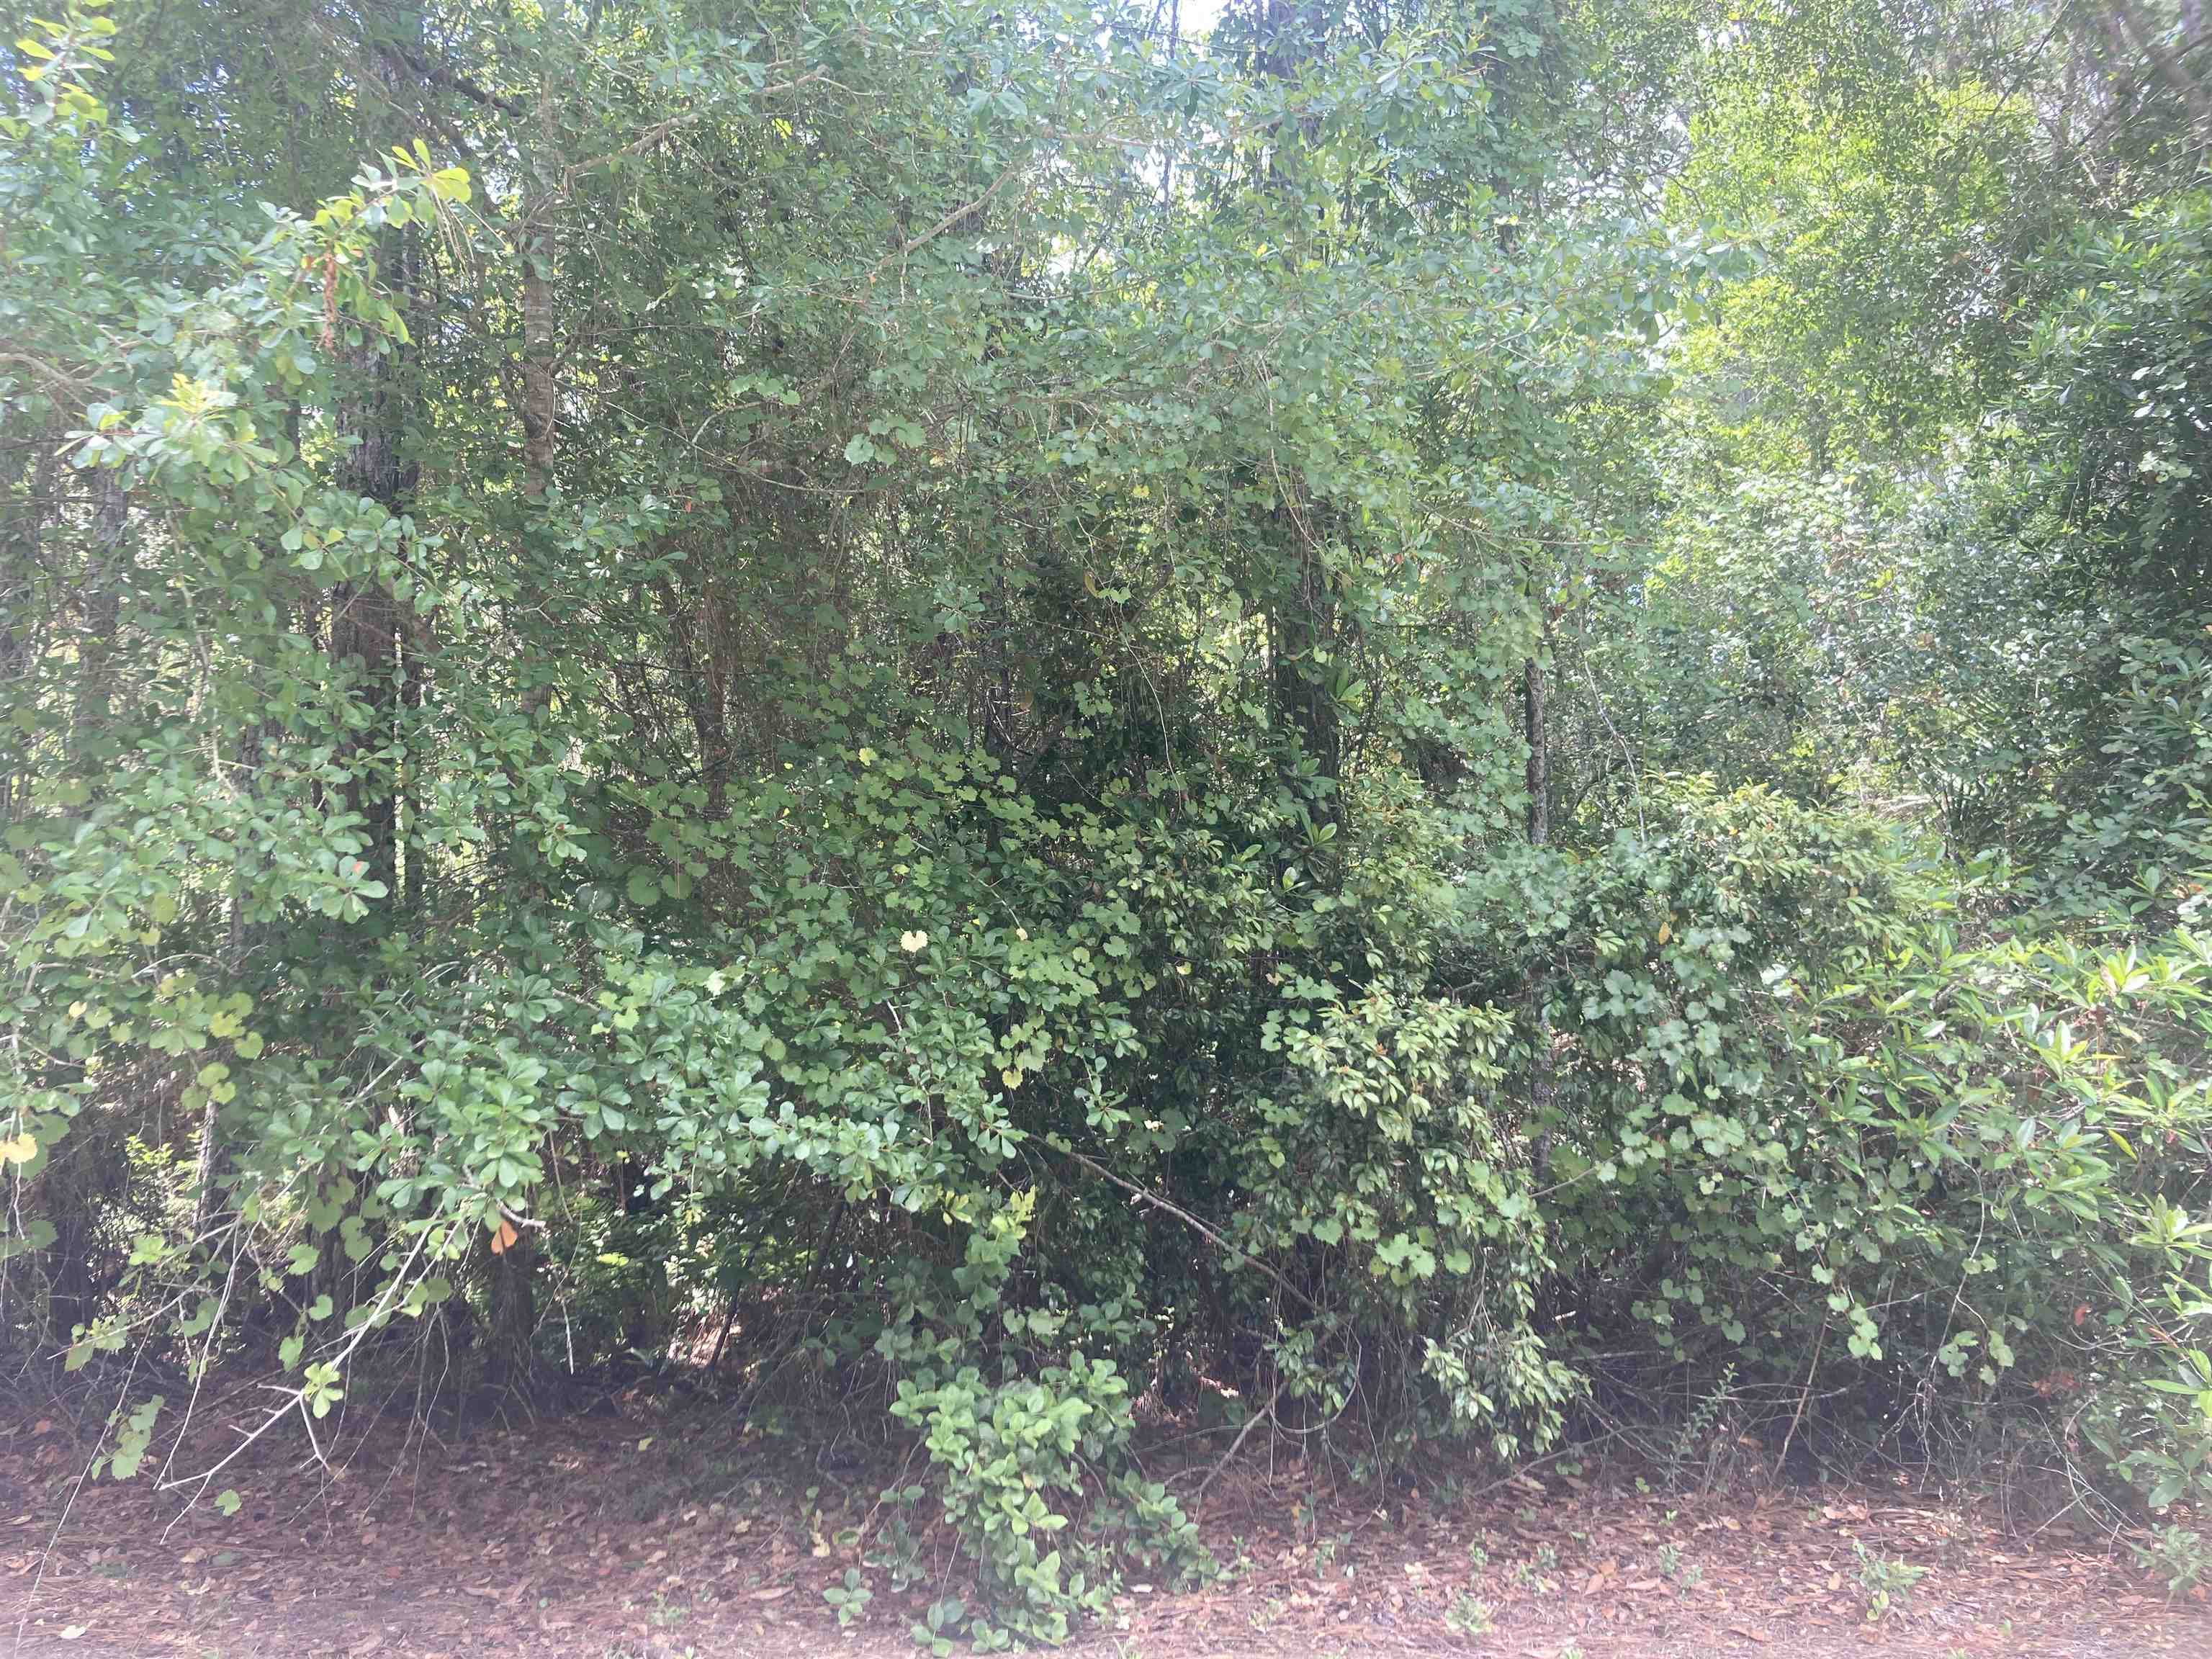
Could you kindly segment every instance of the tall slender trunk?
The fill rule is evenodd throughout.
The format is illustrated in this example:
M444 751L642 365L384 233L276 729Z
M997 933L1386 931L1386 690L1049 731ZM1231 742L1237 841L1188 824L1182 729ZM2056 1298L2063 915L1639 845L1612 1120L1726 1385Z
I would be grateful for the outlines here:
M119 471L103 466L92 474L95 502L92 530L91 556L80 599L82 623L78 650L78 678L72 718L72 757L82 764L97 738L106 732L112 718L113 647L120 615L120 592L130 520L129 495Z
M534 1359L533 1340L537 1322L535 1289L536 1250L533 1233L523 1228L501 1253L488 1253L489 1261L483 1380L487 1390L515 1395L526 1403L536 1396L539 1381Z
M1543 847L1549 840L1549 762L1544 672L1540 657L1532 654L1524 663L1522 683L1523 714L1529 750L1526 769L1526 785L1528 793L1527 813L1527 840L1531 846Z
M1528 798L1526 824L1527 841L1534 848L1547 846L1551 830L1549 807L1549 752L1544 671L1540 655L1532 653L1524 662L1522 683L1523 712L1528 744L1526 779ZM1540 1187L1547 1178L1554 1096L1553 1035L1548 1001L1553 976L1548 968L1538 974L1533 989L1535 1011L1530 1092L1530 1118L1536 1130L1530 1153L1536 1183Z
M398 799L390 753L397 739L398 665L396 607L387 587L372 575L337 584L330 595L328 650L332 663L353 674L367 719L341 747L351 777L344 787L343 805L362 819L363 859L372 879L384 884L388 906L398 886ZM354 368L362 385L339 410L340 430L356 442L339 468L344 485L397 514L402 512L408 478L400 458L398 413L391 388L392 364L370 350L357 355Z
M58 1338L95 1321L110 1287L101 1247L102 1216L127 1176L120 1142L111 1124L88 1112L78 1122L38 1179L38 1202L54 1233L46 1252L48 1329ZM100 749L112 735L113 715L113 652L122 616L121 591L129 557L130 495L120 471L103 466L88 474L94 501L88 549L77 598L76 672L67 761L74 771L94 775L101 769Z
M696 611L670 581L661 579L655 586L669 623L678 678L700 755L701 774L709 820L718 821L726 813L726 796L732 756L727 719L728 690L734 665L728 644L730 635L717 594L719 584L710 574L702 586Z
M1271 617L1273 700L1276 709L1297 731L1304 753L1331 786L1342 775L1342 732L1339 710L1328 684L1342 628L1337 597L1325 557L1324 536L1338 516L1323 505L1304 498L1279 501L1270 515L1269 555L1287 560L1291 574L1288 593L1275 601ZM1304 64L1325 49L1324 35L1336 14L1335 7L1313 0L1264 0L1259 68L1271 78L1294 79ZM1320 816L1333 822L1340 813L1340 800L1333 787L1320 806ZM1271 181L1282 179L1288 163L1279 151L1267 162ZM1303 250L1286 244L1282 262L1286 270L1295 268ZM1314 137L1311 118L1300 118L1301 137ZM1297 490L1298 480L1282 480L1284 489Z
M559 395L555 282L559 243L554 218L558 208L561 153L555 85L553 34L563 14L562 0L548 0L541 23L539 80L534 149L527 159L526 180L514 233L521 269L522 391L518 414L521 430L525 507L520 552L527 565L532 534L540 522L545 498L552 486L558 446ZM523 706L535 717L550 708L553 694L550 683L528 687Z
M226 976L234 988L246 981L254 929L248 918L253 886L262 872L262 863L249 836L236 834L222 960ZM240 818L249 821L257 815L265 757L283 740L282 722L274 717L245 721L230 764L231 793L240 803ZM221 1160L221 1104L210 1096L204 1103L195 1146L191 1237L204 1237L216 1214L217 1174ZM283 430L291 456L298 453L301 411L296 403L287 406ZM287 601L278 599L271 635L282 635L289 615ZM302 621L312 638L312 621ZM264 552L274 560L274 548Z
M386 896L371 912L387 919L399 908L401 872L398 749L400 701L399 611L388 587L374 573L334 585L329 598L327 650L333 666L351 672L368 717L340 748L351 777L343 790L343 806L362 818L363 858L370 878L384 884ZM405 513L418 477L405 443L414 345L367 337L346 356L343 390L335 415L342 447L336 469L337 483L398 517ZM382 90L382 96L363 104L371 115L362 138L379 149L395 138L386 111L398 106L402 64L392 53L421 52L423 21L419 9L403 5L362 70ZM419 283L419 245L411 228L385 233L377 248L377 273L404 317L411 314Z
M1342 734L1340 710L1328 684L1328 665L1322 660L1339 645L1338 605L1322 549L1313 542L1313 522L1328 515L1310 502L1298 514L1279 510L1275 519L1294 573L1293 592L1277 606L1274 617L1273 693L1276 707L1297 730L1304 753L1316 762L1321 777L1334 781L1341 775ZM1325 804L1327 817L1335 817L1339 805L1333 793Z
M554 300L554 267L558 246L553 222L561 168L552 32L559 26L562 8L557 0L545 7L537 114L536 154L531 158L531 182L524 191L520 225L523 343L521 425L525 469L524 491L532 504L540 502L550 486L557 443L558 400Z
M14 495L15 477L0 483L0 708L14 707L18 697L36 693L16 683L33 674L40 659L41 634L48 621L43 609L50 584L43 568L46 533L54 516L62 471L59 434L40 428L14 450L16 457L28 457L22 496ZM32 772L32 757L16 744L9 760L0 763L0 823L12 822Z
M2100 19L2107 36L2123 62L2131 52L2147 62L2178 99L2188 120L2193 136L2201 145L2212 125L2212 103L2194 65L2186 64L2166 48L2157 25L2142 16L2128 0L2110 0Z
M555 222L561 167L556 85L555 35L566 9L560 0L548 0L542 15L536 141L517 227L521 269L522 368L521 428L525 493L524 557L551 485L557 453L559 398L554 281L558 245ZM486 1389L531 1401L538 1386L532 1345L537 1322L535 1239L530 1230L521 1229L503 1250L490 1255L483 1376ZM534 715L550 706L550 688L539 684L527 692L526 705Z
M196 1241L204 1236L216 1213L216 1186L220 1152L220 1104L211 1092L203 1104L196 1138L193 1176L191 1237ZM243 977L249 952L249 926L246 921L248 884L252 878L250 848L241 839L237 847L228 902L222 962L228 975L234 984ZM232 764L242 790L252 790L262 763L267 729L257 721L244 727Z

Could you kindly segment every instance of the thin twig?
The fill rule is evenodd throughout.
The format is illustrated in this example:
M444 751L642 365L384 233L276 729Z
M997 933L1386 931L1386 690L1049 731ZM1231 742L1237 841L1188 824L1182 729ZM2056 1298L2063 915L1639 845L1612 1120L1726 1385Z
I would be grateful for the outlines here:
M1805 1381L1788 1431L1785 1434L1778 1461L1780 1466L1786 1468L1790 1449L1811 1396L1813 1385L1829 1323L1825 1316L1818 1334Z
M1115 1174L1085 1155L1070 1150L1064 1155L1148 1205L1178 1219L1225 1251L1258 1269L1310 1311L1320 1312L1314 1302L1272 1267L1241 1249L1200 1218L1170 1200Z
M1202 1503L1207 1491L1218 1478L1236 1459L1250 1434L1263 1420L1273 1422L1282 1385L1279 1376L1265 1407L1248 1419L1231 1445L1200 1486L1192 1500L1194 1508Z

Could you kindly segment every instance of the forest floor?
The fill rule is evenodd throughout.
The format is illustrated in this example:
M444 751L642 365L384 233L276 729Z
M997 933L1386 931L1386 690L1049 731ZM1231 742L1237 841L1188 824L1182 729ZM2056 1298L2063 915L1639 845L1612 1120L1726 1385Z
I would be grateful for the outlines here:
M304 1437L263 1440L222 1477L243 1499L234 1516L151 1484L81 1480L91 1449L64 1416L0 1425L0 1655L384 1659L779 1659L921 1653L905 1632L940 1587L935 1577L894 1595L878 1568L867 1620L842 1632L822 1594L861 1559L852 1540L893 1470L866 1467L841 1448L745 1430L711 1403L629 1398L616 1414L554 1419L441 1438L323 1425L324 1449L348 1448L338 1468L303 1460ZM1200 1522L1225 1578L1194 1593L1131 1582L1106 1625L1079 1636L1072 1650L1107 1659L1229 1659L1230 1656L1470 1655L1510 1659L1734 1659L1737 1656L2064 1656L2066 1659L2212 1656L2212 1607L2201 1588L2176 1601L2118 1544L2006 1538L1982 1510L1908 1487L1798 1487L1668 1496L1607 1471L1486 1483L1466 1475L1425 1489L1317 1491L1315 1479L1249 1450L1208 1492ZM1858 1547L1925 1573L1887 1617L1869 1622ZM1198 1462L1180 1486L1192 1491L1212 1464Z

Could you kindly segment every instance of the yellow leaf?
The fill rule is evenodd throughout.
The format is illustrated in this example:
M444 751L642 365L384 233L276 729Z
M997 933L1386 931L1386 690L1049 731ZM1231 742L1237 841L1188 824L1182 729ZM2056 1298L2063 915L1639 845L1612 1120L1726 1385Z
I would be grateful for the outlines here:
M34 1137L27 1133L0 1141L0 1164L28 1163L37 1156L40 1146Z
M901 948L909 953L917 953L925 949L928 943L928 935L926 931L910 931L902 933L900 939Z
M511 1223L502 1218L499 1228L490 1239L490 1249L495 1255L502 1254L516 1242L519 1236L517 1231Z

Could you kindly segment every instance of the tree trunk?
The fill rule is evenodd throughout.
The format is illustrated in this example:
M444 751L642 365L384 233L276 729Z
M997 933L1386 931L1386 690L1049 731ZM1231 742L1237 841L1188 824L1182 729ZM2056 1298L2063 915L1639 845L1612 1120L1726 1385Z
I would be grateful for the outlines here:
M373 580L338 584L331 596L330 653L335 663L355 672L368 714L364 728L347 739L341 749L352 775L344 790L343 806L362 818L363 858L370 878L383 884L387 897L398 890L398 802L386 752L394 735L396 647L392 600L382 585Z
M489 1309L483 1376L485 1388L495 1394L511 1394L527 1402L534 1398L536 1382L533 1342L537 1322L534 1276L536 1255L534 1234L521 1228L504 1251L491 1255L488 1292Z
M371 911L387 919L398 907L401 868L398 750L401 690L398 606L380 576L372 573L336 584L330 593L327 650L332 666L350 671L368 714L362 727L342 744L341 755L353 775L343 792L342 806L361 816L368 878L384 884L386 896ZM413 345L366 337L349 353L335 421L342 445L335 471L337 483L398 516L405 513L418 477L405 445ZM361 72L378 88L377 96L363 100L365 145L374 152L406 136L393 130L392 112L405 107L401 94L404 58L422 50L423 19L419 7L409 3L396 8L385 29L373 40ZM386 231L377 247L377 273L403 317L410 314L419 286L419 249L412 229Z
M101 1212L118 1196L125 1176L120 1149L94 1123L82 1121L55 1151L37 1183L36 1204L55 1231L46 1251L48 1328L54 1340L62 1341L97 1319L110 1286L109 1275L94 1259L100 1245Z
M732 754L728 729L728 691L734 665L727 628L716 597L717 582L710 574L703 584L696 611L666 579L655 584L668 622L678 680L698 750L708 821L719 821L726 814L726 797Z
M523 394L521 411L526 495L533 505L542 501L550 485L557 442L558 398L553 280L557 244L552 221L559 173L560 149L551 36L562 12L558 0L550 0L542 25L537 153L531 160L532 183L525 191L518 232L522 269Z
M81 598L82 629L78 649L79 676L72 718L71 757L80 765L86 763L91 746L106 732L112 719L113 645L119 622L119 592L129 526L129 495L119 471L102 466L92 474L95 501L92 534L92 552Z
M97 1115L82 1116L38 1180L38 1202L56 1234L46 1251L49 1328L59 1337L97 1318L110 1285L101 1250L102 1216L127 1181L120 1144ZM103 466L88 474L94 497L89 557L82 571L78 601L77 673L70 730L69 763L74 770L93 774L100 769L100 748L112 737L113 650L121 617L120 592L129 556L130 499L120 471Z
M1528 844L1538 848L1547 845L1550 832L1548 746L1544 673L1540 656L1532 654L1523 664L1523 710L1529 749L1526 775L1528 799L1526 830ZM1547 1177L1553 1103L1553 1034L1547 1006L1552 974L1547 970L1538 975L1532 991L1536 1005L1531 1071L1530 1120L1536 1128L1530 1155L1536 1183L1540 1188Z
M1336 603L1321 549L1312 544L1306 526L1284 521L1300 516L1313 518L1322 516L1310 503L1301 515L1278 512L1277 526L1287 528L1297 586L1290 598L1277 608L1274 632L1277 642L1273 672L1275 704L1297 730L1304 753L1316 762L1320 775L1333 781L1341 775L1342 736L1339 710L1327 684L1328 669L1320 659L1337 647ZM1326 805L1328 817L1335 817L1338 805L1333 793Z
M1524 663L1522 693L1524 718L1529 750L1526 768L1526 785L1528 795L1527 811L1527 840L1531 846L1542 847L1549 841L1549 763L1546 708L1546 687L1540 658L1532 654Z
M398 612L389 591L374 574L336 584L330 597L328 652L333 665L351 671L368 715L362 730L349 738L341 750L353 775L343 796L346 809L361 815L368 875L386 886L387 912L398 896L399 878L398 769L391 755L399 739ZM337 412L340 435L351 442L338 463L339 483L397 516L404 512L417 475L404 453L404 362L398 349L385 352L371 339L350 355L349 389ZM386 239L379 264L404 311L414 287L414 249L404 232Z
M1271 514L1270 555L1286 557L1294 574L1292 592L1275 604L1272 618L1273 702L1298 732L1305 755L1315 762L1318 775L1334 785L1342 775L1342 733L1339 710L1328 688L1334 653L1341 647L1337 599L1324 556L1322 532L1334 515L1310 500L1279 501ZM1327 49L1324 37L1338 9L1318 0L1263 0L1258 68L1279 81L1294 79L1304 64ZM1334 822L1340 813L1340 803L1333 787L1317 815ZM1271 180L1283 180L1287 162L1279 150L1267 163ZM1293 246L1284 248L1283 265L1293 269L1303 251ZM1301 137L1314 136L1313 118L1300 118ZM1298 481L1287 478L1281 487L1296 489Z
M2193 69L2166 50L2155 25L2138 13L2129 0L2109 0L2106 28L2116 47L2124 54L2130 46L2147 61L2174 94L2183 107L2194 137L2202 142L2212 117L2204 87L2197 78Z
M22 497L14 496L15 477L0 485L0 707L15 707L18 697L33 694L15 683L32 674L39 661L49 583L42 563L46 531L54 516L62 471L58 433L44 428L28 434L15 453L30 456ZM17 744L0 769L0 823L12 822L31 771L31 757Z

